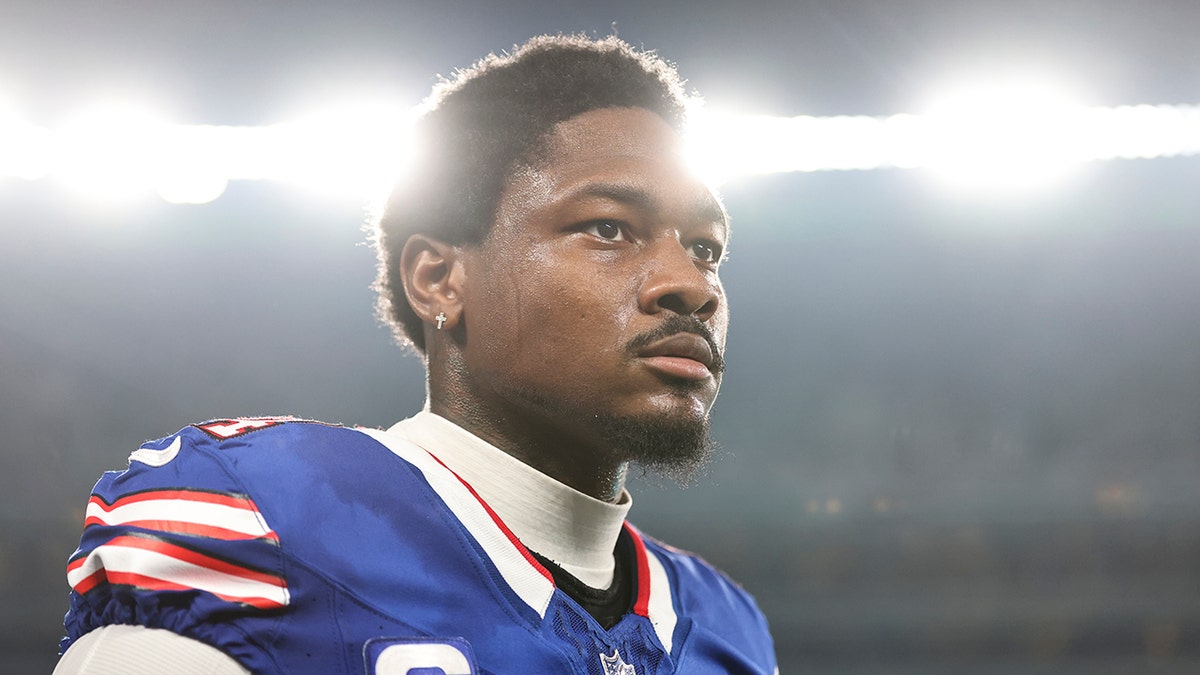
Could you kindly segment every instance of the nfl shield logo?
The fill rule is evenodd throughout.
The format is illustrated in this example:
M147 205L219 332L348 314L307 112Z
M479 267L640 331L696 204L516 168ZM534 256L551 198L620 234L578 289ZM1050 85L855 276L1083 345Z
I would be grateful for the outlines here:
M601 653L600 658L604 671L605 675L637 675L633 666L625 663L621 657L618 650L614 649L613 656L607 656Z

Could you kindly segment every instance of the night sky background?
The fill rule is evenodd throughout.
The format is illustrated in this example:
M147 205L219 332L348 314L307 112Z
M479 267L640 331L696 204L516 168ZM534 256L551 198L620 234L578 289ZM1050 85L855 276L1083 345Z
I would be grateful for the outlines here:
M956 194L916 169L782 174L735 180L722 188L735 225L730 259L722 271L733 310L726 380L713 417L721 454L703 483L686 491L656 478L635 480L632 520L651 534L706 557L746 585L771 620L784 673L1175 673L1200 667L1200 156L1087 164L1056 189L994 194ZM67 600L65 562L77 542L88 492L101 471L120 467L139 443L214 416L288 414L356 425L386 426L420 408L424 396L421 363L397 348L373 316L374 253L365 245L363 205L272 183L235 183L214 203L97 205L52 179L0 182L0 672L49 672ZM32 120L49 127L96 97L153 95L180 123L262 125L342 96L376 93L417 103L441 74L544 32L616 33L673 61L710 104L781 116L910 113L943 80L987 81L997 69L1019 66L1070 80L1095 105L1200 103L1200 2L1095 0L566 3L4 1L0 6L0 87Z

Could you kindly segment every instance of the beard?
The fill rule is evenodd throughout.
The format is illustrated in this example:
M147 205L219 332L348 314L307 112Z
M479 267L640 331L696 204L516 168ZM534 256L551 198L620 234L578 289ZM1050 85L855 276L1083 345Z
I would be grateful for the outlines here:
M612 451L626 460L638 464L648 473L665 477L684 487L692 485L705 474L717 447L710 435L708 417L699 420L667 415L639 418L600 414L593 417L598 429Z

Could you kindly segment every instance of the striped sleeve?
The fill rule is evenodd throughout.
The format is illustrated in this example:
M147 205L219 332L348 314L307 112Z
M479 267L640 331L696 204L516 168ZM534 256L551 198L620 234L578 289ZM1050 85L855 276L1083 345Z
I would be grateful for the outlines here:
M245 629L247 621L267 624L291 602L278 537L254 501L229 470L215 444L185 429L175 436L146 444L131 455L128 470L104 474L88 500L80 546L67 562L67 579L72 591L62 650L91 630L104 625L127 624L166 629L209 644L235 657L258 649ZM240 617L236 629L229 619Z

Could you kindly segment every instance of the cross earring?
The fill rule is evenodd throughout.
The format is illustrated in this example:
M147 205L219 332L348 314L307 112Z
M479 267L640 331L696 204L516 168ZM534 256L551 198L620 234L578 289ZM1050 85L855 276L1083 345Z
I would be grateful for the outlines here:
M435 318L437 323L436 330L442 330L444 322L448 319L444 312L439 311Z

